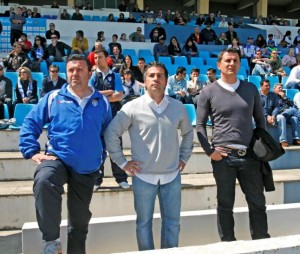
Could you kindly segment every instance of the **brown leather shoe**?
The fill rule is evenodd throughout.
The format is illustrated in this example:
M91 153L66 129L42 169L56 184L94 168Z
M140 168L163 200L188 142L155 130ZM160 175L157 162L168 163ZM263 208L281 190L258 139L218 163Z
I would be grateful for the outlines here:
M298 139L294 139L293 141L293 145L300 145L300 140Z
M282 141L284 142L281 142L281 146L284 147L288 147L289 145L286 141ZM299 143L299 145L300 145L300 144Z

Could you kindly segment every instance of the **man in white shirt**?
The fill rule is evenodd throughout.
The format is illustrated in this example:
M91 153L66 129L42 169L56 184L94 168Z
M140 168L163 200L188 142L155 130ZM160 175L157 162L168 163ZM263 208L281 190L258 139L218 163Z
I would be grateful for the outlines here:
M193 146L193 130L188 117L187 112L182 103L165 95L164 93L167 83L168 71L162 63L154 62L147 66L144 77L146 93L142 96L125 104L109 126L109 130L105 134L105 138L108 150L113 161L121 168L133 176L132 181L132 186L134 197L134 204L137 215L136 228L138 247L140 251L154 249L154 245L152 229L152 223L156 196L158 195L161 209L162 228L161 232L161 248L169 248L178 247L180 224L181 188L181 176L180 172L184 170L186 164L191 154ZM132 159L128 162L122 150L119 139L128 128L131 142ZM178 128L181 132L182 139L180 143L178 137Z
M296 89L300 90L300 56L299 53L296 57L297 65L291 71L287 80L286 84L286 88L292 89Z

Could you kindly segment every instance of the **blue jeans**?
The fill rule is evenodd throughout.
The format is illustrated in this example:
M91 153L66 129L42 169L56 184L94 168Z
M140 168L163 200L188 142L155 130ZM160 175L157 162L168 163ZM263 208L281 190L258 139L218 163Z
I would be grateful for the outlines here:
M158 195L160 206L162 224L161 229L161 248L169 248L178 247L180 224L181 191L181 176L179 172L175 179L170 183L162 185L158 183L157 185L150 184L142 180L137 177L133 177L132 182L132 187L134 195L134 205L137 216L136 227L136 232L139 251L154 249L154 245L152 227L153 216L155 204L156 195Z
M287 141L286 124L291 124L292 130L292 135L293 139L299 139L300 137L300 131L298 117L298 113L297 109L293 108L291 108L284 111L284 112L278 115L277 116L277 121L280 134L279 140L280 142Z
M235 193L236 179L238 179L241 188L246 197L246 200L248 204L249 212L250 228L252 239L256 239L269 238L270 236L267 232L268 230L266 208L265 203L265 197L263 191L262 173L260 167L260 162L255 159L250 153L243 157L238 157L229 155L226 157L219 161L212 161L213 173L217 187L217 199L218 203L217 208L217 221L219 234L222 241L232 241L236 240L234 232L234 223L233 210L235 198Z

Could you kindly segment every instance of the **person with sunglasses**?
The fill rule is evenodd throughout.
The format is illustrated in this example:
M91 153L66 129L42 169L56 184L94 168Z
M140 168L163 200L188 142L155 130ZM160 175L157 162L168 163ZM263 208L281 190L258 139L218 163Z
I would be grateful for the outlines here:
M67 60L67 58L70 54L72 49L71 46L70 46L63 42L59 41L59 38L55 35L51 35L51 43L48 47L49 58L48 59L48 64L51 65L54 61L57 62L66 62Z
M61 77L59 75L59 67L57 65L53 65L49 66L49 76L43 79L42 86L40 93L41 97L43 97L49 92L56 89L60 89L67 81Z

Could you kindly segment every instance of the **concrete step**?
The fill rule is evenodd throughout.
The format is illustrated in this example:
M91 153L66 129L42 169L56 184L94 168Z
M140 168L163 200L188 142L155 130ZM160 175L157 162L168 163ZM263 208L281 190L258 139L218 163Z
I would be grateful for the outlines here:
M0 230L0 253L11 254L23 253L22 252L22 231L20 230Z
M87 239L87 253L92 254L100 253L103 254L121 252L137 251L137 247L135 231L135 224L136 216L123 216L100 218L94 218L90 221L89 232ZM215 208L210 210L192 211L181 212L181 216L180 247L195 246L217 243L216 245L220 244L216 223L217 217ZM224 252L214 252L216 246L212 246L204 251L194 252L183 252L186 253L203 253L207 254L218 253L226 254L243 253L290 253L299 253L299 236L295 238L287 239L279 245L279 241L273 238L255 241L249 241L248 244L241 244L239 251L235 247L240 243L227 243L223 244ZM300 235L300 204L290 204L288 205L271 205L267 207L267 211L269 232L272 237L294 235ZM23 227L22 234L23 254L39 253L42 246L41 234L36 223L26 223ZM238 240L245 243L245 240L250 240L249 219L248 209L244 207L235 209L235 234ZM159 248L160 228L161 221L159 214L154 214L153 226L154 238L156 248ZM63 250L63 254L66 247L67 224L65 220L61 222L61 231L60 238L62 242ZM177 253L182 253L173 249L169 249L162 252L170 254ZM283 247L290 247L290 252L281 252ZM252 248L260 245L260 249ZM157 253L157 251L150 251L149 253ZM119 239L117 245L115 239ZM253 252L247 252L250 248ZM264 245L261 241L265 241Z
M25 160L22 156L20 152L0 152L0 181L17 180L28 180L33 179L33 175L36 167L36 163L31 160ZM204 152L202 148L198 146L194 147L192 155L185 169L184 173L209 173L213 171L211 166L210 159ZM274 161L270 162L270 164L273 170L284 169L289 169L298 168L299 166L300 147L296 146L293 146L286 148L286 153L281 157ZM112 175L111 166L108 158L105 163L105 176L111 177ZM130 149L124 149L125 154L130 160L131 153Z
M0 183L0 229L20 229L25 222L36 221L34 205L34 198L32 192L33 181L9 181ZM135 214L133 203L133 195L131 190L124 190L118 187L113 178L105 178L101 189L94 193L90 207L94 217L103 217L112 216L131 215ZM214 179L211 173L206 174L190 174L182 175L182 211L193 211L216 208L217 203L216 196L216 188ZM276 191L266 193L267 204L279 204L300 202L299 192L300 186L300 169L295 169L291 170L282 170L274 171L274 175ZM246 204L244 196L237 183L236 200L235 207L244 207ZM66 204L66 196L64 193L62 208L63 206L62 218L67 219ZM159 212L159 207L157 203L155 212ZM131 182L131 177L128 181Z

